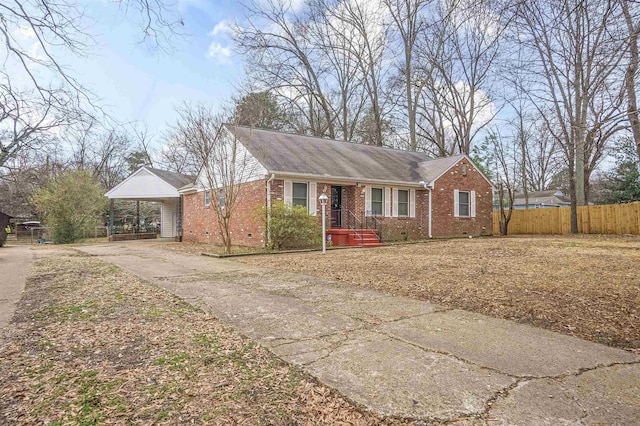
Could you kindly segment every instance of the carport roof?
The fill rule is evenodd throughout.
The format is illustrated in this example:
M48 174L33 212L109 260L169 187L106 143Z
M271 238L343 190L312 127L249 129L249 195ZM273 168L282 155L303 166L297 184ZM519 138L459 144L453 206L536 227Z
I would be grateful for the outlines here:
M124 199L158 201L170 198L179 198L179 194L178 189L194 181L194 177L180 174L164 170L157 169L146 166L143 166L113 188L108 191L105 196L111 199Z

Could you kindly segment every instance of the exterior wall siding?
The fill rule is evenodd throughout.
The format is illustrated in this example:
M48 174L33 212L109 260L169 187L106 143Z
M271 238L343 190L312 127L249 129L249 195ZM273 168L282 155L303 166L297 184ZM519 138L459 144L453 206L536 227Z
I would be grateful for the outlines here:
M161 237L170 237L172 238L176 236L176 221L177 223L176 211L177 199L170 199L168 200L164 200L161 204Z
M233 245L249 247L263 247L265 243L265 233L263 221L258 213L259 207L266 205L266 179L242 184L230 223L231 240ZM184 195L183 232L183 241L222 245L221 229L218 224L215 210L213 206L204 207L204 190L196 193ZM211 197L211 203L215 202L215 190Z

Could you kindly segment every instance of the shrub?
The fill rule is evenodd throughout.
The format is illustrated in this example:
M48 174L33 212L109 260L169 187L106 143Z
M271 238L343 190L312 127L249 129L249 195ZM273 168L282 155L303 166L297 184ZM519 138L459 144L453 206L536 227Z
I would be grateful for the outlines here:
M103 189L97 185L89 172L85 171L72 171L63 174L50 181L46 186L37 191L34 197L34 202L39 211L43 215L45 224L51 227L53 242L57 244L72 243L82 238L82 229L98 223L101 214L106 207L107 201L103 194Z
M317 217L310 215L305 207L299 206L290 207L281 202L272 203L271 210L270 230L271 240L268 248L273 250L294 249L317 247L322 243L322 229ZM261 213L266 223L266 212L261 208Z

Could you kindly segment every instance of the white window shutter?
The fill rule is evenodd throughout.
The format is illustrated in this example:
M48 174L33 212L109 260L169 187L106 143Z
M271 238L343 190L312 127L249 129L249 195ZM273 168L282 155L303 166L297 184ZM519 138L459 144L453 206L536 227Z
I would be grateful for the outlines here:
M416 204L416 193L415 189L411 189L409 192L409 216L413 219L416 215L416 208L415 210Z
M292 187L293 182L291 181L284 181L284 204L287 206L292 206L292 199L293 185Z
M470 217L475 217L476 215L476 192L474 191L470 191Z
M317 183L315 182L309 182L308 185L308 206L310 215L315 216L316 216L317 212L316 211L317 189Z
M384 199L385 211L384 213L385 217L391 217L391 188L385 186L384 191Z
M455 189L454 192L454 217L459 217L459 190Z
M392 217L398 217L398 190L397 188L393 188L393 196Z
M365 186L365 215L367 216L371 216L371 187L367 186L366 188Z

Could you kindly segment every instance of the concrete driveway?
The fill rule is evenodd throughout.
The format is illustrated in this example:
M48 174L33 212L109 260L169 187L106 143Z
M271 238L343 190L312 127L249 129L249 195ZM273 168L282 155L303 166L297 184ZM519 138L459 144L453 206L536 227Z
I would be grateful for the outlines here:
M8 325L15 311L17 303L21 297L33 260L33 253L29 246L5 246L0 248L0 330Z
M436 421L461 421L477 424L555 425L560 424L636 424L640 418L640 358L632 353L512 322L460 310L451 310L425 302L390 295L312 277L253 267L225 260L174 253L147 243L113 243L104 245L77 247L81 251L117 265L165 289L202 308L252 338L285 360L295 364L352 400L380 414Z

